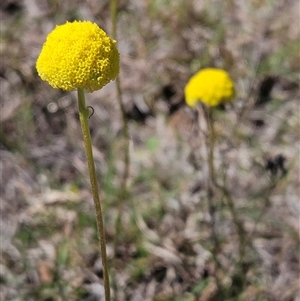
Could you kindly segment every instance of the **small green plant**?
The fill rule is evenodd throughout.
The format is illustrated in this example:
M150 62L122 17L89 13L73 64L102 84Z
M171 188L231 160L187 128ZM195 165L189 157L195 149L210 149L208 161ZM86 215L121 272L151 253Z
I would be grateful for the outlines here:
M78 94L78 103L80 120L85 146L93 198L96 212L97 226L99 234L100 246L104 275L105 300L110 301L110 290L108 266L106 251L106 243L102 211L97 182L88 120L91 112L85 102L85 91L92 92L102 88L106 84L115 79L119 72L119 53L116 47L116 42L112 39L101 29L96 24L89 21L74 21L58 26L49 34L36 63L37 70L40 77L47 82L54 88L58 88L68 91L77 90Z

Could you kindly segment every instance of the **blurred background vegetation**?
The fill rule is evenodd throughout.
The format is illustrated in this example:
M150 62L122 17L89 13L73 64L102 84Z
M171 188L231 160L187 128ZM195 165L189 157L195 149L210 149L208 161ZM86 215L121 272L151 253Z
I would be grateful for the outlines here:
M118 2L118 47L121 54L120 83L130 131L130 170L126 194L120 194L124 164L124 141L120 108L116 99L116 86L113 82L101 90L87 95L87 101L95 110L90 120L97 169L102 194L112 288L114 300L178 301L241 300L299 301L299 112L299 71L300 67L299 18L299 2L295 0L204 1L198 0L123 0ZM49 300L103 300L102 268L100 259L94 211L77 109L76 94L53 89L36 75L35 62L46 36L56 25L75 20L92 20L110 34L112 28L108 1L4 0L0 2L1 12L0 118L1 190L1 249L0 288L1 300ZM225 68L235 81L237 95L234 104L219 108L216 120L217 146L215 157L218 180L225 184L232 202L227 202L223 194L216 195L214 213L210 209L206 186L208 174L201 110L188 109L184 103L183 88L192 74L205 67ZM232 213L233 209L243 227L245 257L237 261L241 240ZM115 225L121 203L122 219L121 231L116 231Z

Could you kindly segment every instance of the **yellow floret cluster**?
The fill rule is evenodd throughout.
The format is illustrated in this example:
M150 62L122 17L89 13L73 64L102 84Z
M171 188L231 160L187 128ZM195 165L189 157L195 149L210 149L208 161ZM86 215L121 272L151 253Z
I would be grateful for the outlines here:
M191 77L189 81L185 87L185 98L186 102L189 106L194 107L198 102L202 102L209 106L216 106L222 103L231 101L235 95L234 84L227 72L221 69L208 68L200 71L198 73Z
M54 30L48 35L36 63L37 72L41 78L49 83L54 88L60 88L67 91L75 90L79 88L92 92L101 88L112 80L115 79L119 72L119 53L116 47L116 42L112 39L96 24L89 21L76 21L72 22L68 22L62 25L56 26Z

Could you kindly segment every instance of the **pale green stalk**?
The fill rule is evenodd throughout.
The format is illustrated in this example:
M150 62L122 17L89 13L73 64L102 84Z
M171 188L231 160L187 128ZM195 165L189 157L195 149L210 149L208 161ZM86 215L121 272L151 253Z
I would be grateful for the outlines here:
M79 114L81 126L83 134L86 153L86 158L87 156L89 174L92 191L96 214L97 228L98 228L100 247L103 269L103 273L105 293L105 300L110 301L110 286L109 279L108 264L106 250L106 245L105 232L102 213L101 204L96 176L95 165L93 156L91 139L89 127L89 121L88 123L90 113L88 108L85 103L85 97L83 89L78 89L78 96Z
M215 211L216 213L215 197L216 181L215 176L214 157L215 135L213 116L213 108L207 107L209 108L205 108L208 131L208 164L209 172L208 195L208 205L209 213L211 217L212 221L211 225L212 231L212 237L214 245L214 250L212 250L213 257L216 263L217 267L221 270L223 270L222 266L220 262L217 257L220 250L220 245L216 228L216 218ZM223 287L219 278L218 273L216 273L216 283L219 291L221 292L223 291Z
M211 196L209 202L210 202L209 206L213 220L212 225L213 236L215 236L215 247L219 249L219 243L216 232L215 227L215 219L214 215L215 211L215 201L213 196L215 188L221 190L227 201L228 207L233 219L233 222L235 226L239 240L239 258L237 262L241 272L243 272L243 261L245 254L245 232L243 224L239 217L232 198L224 183L224 187L218 184L215 176L214 157L214 151L216 135L214 127L213 108L208 108L207 121L208 128L209 134L209 153L208 155L209 173L210 180L209 193Z
M122 99L122 95L120 79L119 75L116 79L117 98L120 108L122 117L123 125L123 135L125 144L124 147L124 170L122 178L119 196L118 209L118 216L116 222L116 236L115 238L117 243L118 234L121 232L122 219L123 205L123 201L126 197L127 179L128 181L130 161L129 152L129 134L128 121L124 104ZM117 0L110 0L110 12L112 23L112 35L113 39L117 40L117 14L118 16L117 7Z
M208 135L208 164L209 172L208 195L208 205L210 213L212 220L212 231L215 242L215 247L219 252L219 244L215 227L215 210L216 212L215 203L215 199L214 194L215 196L216 181L215 176L214 157L215 135L214 125L213 118L213 109L211 108L207 108L207 114L206 119L207 117Z
M214 160L214 155L215 137L215 133L213 115L213 108L208 108L207 121L209 137L209 151L208 155L209 171L209 175L211 183L211 185L215 185L216 183L215 175Z

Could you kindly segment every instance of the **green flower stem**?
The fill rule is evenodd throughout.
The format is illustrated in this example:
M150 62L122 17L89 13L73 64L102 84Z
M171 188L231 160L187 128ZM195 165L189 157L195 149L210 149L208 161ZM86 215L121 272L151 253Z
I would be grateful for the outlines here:
M117 2L119 1L115 0L110 0L110 14L112 22L112 38L115 39L116 39L117 33Z
M245 249L247 244L251 245L250 239L248 242L246 241L247 237L246 236L247 234L242 221L238 216L238 212L235 206L234 201L231 196L230 192L226 189L225 182L223 186L219 185L217 185L218 189L220 189L225 197L227 201L228 207L232 217L234 225L235 226L238 237L239 243L238 247L239 249L239 255L237 260L236 261L237 273L240 277L241 281L242 281L239 287L244 288L246 284L246 278L247 268L244 264L245 254Z
M104 226L101 206L95 169L95 165L93 156L91 139L88 120L90 112L88 108L85 103L85 97L83 89L78 89L78 96L79 114L84 140L88 165L91 186L92 192L96 213L97 226L99 235L100 248L102 260L104 280L105 296L105 301L110 301L110 288L108 268L108 264L106 250L106 243Z
M214 185L216 184L215 174L214 161L214 155L215 137L215 133L213 115L213 108L208 108L208 113L207 120L209 136L209 153L208 157L209 167L209 173L211 184Z
M211 225L212 233L212 237L214 245L214 250L212 251L215 262L219 270L223 271L223 268L218 258L218 254L220 250L220 245L218 235L216 229L216 210L215 197L216 181L215 176L214 157L215 137L215 133L213 115L213 108L209 107L205 108L206 116L208 131L208 164L209 172L208 195L208 205L209 213L211 217L212 221ZM217 272L215 277L217 286L219 291L223 293L223 286L220 277Z
M124 104L122 98L121 84L119 75L116 79L117 98L121 112L123 124L123 130L122 128L123 133L124 143L124 171L122 177L119 196L118 209L118 216L116 220L115 231L116 229L115 243L118 244L118 236L121 231L122 222L123 202L127 195L127 182L129 175L130 158L129 153L129 143L130 139L129 134L128 120ZM110 12L112 23L112 38L117 40L117 17L118 13L117 8L117 0L110 0Z
M213 225L212 225L214 236L216 236L215 241L215 247L219 248L219 243L215 229L214 215L215 211L215 203L213 195L213 192L215 188L219 189L223 194L227 201L228 207L233 219L233 222L235 226L239 240L239 258L237 262L241 272L243 275L243 269L242 265L245 254L245 241L246 233L242 221L238 218L238 213L235 207L234 202L229 192L226 188L225 184L222 186L218 184L215 177L214 156L214 151L216 135L214 127L213 112L213 108L208 108L207 120L209 135L209 152L208 156L209 168L210 184L213 185L209 187L211 196L209 207L212 215L213 221Z
M207 117L208 137L208 166L209 172L208 195L208 206L209 210L212 220L212 231L215 243L215 251L218 252L219 250L219 243L217 233L216 231L215 218L216 207L215 202L215 197L216 181L215 176L214 157L215 135L213 115L213 108L208 107L210 108L207 108L207 114L206 119Z
M128 121L126 112L124 104L122 98L121 84L120 80L120 76L118 75L116 79L117 97L117 98L120 108L122 116L123 124L123 135L125 139L125 146L124 159L125 167L122 180L121 191L121 195L124 196L126 189L127 180L129 175L129 167L130 163L129 150L129 132ZM112 22L112 37L117 40L117 0L111 0L110 3L110 11Z

